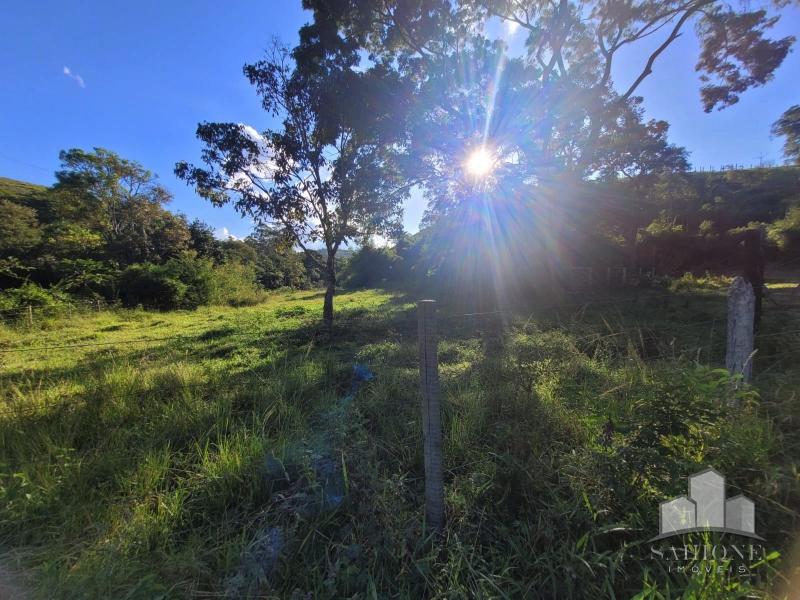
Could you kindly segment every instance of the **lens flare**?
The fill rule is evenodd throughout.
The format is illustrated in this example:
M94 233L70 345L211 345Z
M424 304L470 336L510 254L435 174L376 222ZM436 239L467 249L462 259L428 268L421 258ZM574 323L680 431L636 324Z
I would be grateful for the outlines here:
M476 178L483 178L489 175L493 170L496 163L496 159L490 151L483 147L479 147L471 152L464 165L467 172L472 176Z

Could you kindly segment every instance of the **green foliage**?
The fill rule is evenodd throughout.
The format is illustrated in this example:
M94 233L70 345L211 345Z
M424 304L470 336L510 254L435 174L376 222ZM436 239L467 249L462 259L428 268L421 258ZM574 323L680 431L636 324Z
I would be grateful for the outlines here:
M767 234L769 239L774 243L786 254L792 256L800 255L800 206L793 206L788 209L785 217L774 222L767 227Z
M57 174L58 181L52 190L56 196L64 197L72 210L77 206L84 208L83 214L67 213L64 218L87 226L103 237L108 257L123 265L146 261L161 262L177 256L188 248L190 236L185 218L171 214L163 208L172 198L170 193L157 182L157 178L140 164L123 158L111 151L96 147L91 153L77 148L61 152L62 169Z
M37 245L40 241L42 236L35 210L31 208L0 198L0 214L2 218L0 222L0 255L6 255L12 253L23 255Z
M188 248L190 236L184 217L169 213L163 206L172 198L151 173L137 163L125 159L105 149L97 148L92 152L74 149L61 153L62 169L57 174L58 182L51 189L5 179L0 182L0 209L4 216L0 229L0 261L9 266L0 273L0 288L16 285L23 273L30 280L46 286L56 284L77 294L102 293L108 297L114 296L111 281L118 265L125 266L139 262L160 263L179 256Z
M266 292L256 281L257 275L255 264L245 264L235 261L230 261L214 266L213 271L213 288L210 301L215 304L225 304L231 306L244 306L257 304L265 300Z
M402 261L392 248L376 248L365 244L347 262L343 274L343 281L346 286L353 288L371 288L382 287L392 281L397 282L401 280L402 274Z
M55 287L60 290L72 293L83 294L87 292L95 296L116 297L116 285L120 272L116 264L104 262L96 259L73 258L65 258L54 262L53 267L58 281Z
M696 276L688 272L670 282L669 289L674 292L692 292L715 291L726 291L730 286L732 282L732 277L721 275L714 275L708 272L701 276Z
M232 203L238 212L279 228L286 238L307 250L306 255L323 271L327 290L323 317L329 327L333 318L333 297L336 285L336 254L344 243L367 240L372 234L394 234L400 230L401 204L411 188L401 173L403 132L392 128L395 116L388 103L391 98L390 79L385 78L385 69L352 70L359 57L354 47L342 44L329 60L306 60L308 55L299 49L295 52L276 42L265 59L245 66L244 73L255 88L264 109L278 120L279 129L259 132L240 123L199 123L196 135L204 146L202 167L179 161L174 169L177 176L196 189L198 194L216 204ZM318 243L324 244L325 260L320 262L308 247ZM313 52L327 53L326 48L318 47Z
M319 265L324 263L320 254L312 252L315 264L306 264L304 257L284 242L273 243L257 234L245 240L216 240L212 228L198 220L188 224L183 216L170 213L164 207L171 197L168 191L157 183L157 178L140 165L105 149L97 148L90 152L74 149L61 153L62 170L57 173L58 183L51 188L0 178L0 211L4 217L0 224L0 289L17 286L26 281L79 296L102 296L113 301L120 292L117 281L121 272L124 302L163 308L199 306L210 301L235 304L253 304L262 300L261 287L309 287L320 283ZM214 269L212 284L182 257L188 251L221 267ZM143 266L125 270L131 265ZM253 282L253 271L259 283Z
M322 255L312 250L308 253L296 252L293 247L293 240L283 232L270 227L262 226L257 226L254 232L245 241L256 251L257 279L266 289L272 289L284 287L299 288L306 288L318 285L322 282L319 265L323 263ZM313 257L309 256L313 252Z
M122 272L119 284L121 298L126 305L131 306L141 305L164 310L182 308L193 309L212 301L214 290L214 270L211 262L205 259L195 259L188 256L178 259L172 259L161 265L144 263L130 266Z
M45 259L52 257L61 258L90 256L94 254L101 254L100 250L105 245L101 234L77 223L59 221L48 226L47 231L46 246L43 252Z
M46 289L32 282L28 282L19 287L0 292L0 310L19 310L29 306L40 308L47 308L57 306L68 301L68 297L61 292L55 289Z
M413 308L396 296L370 291L341 294L349 319L326 344L317 344L313 323L323 304L317 293L282 291L253 308L210 307L188 314L119 309L51 323L50 329L0 328L0 346L11 349L35 345L104 344L6 355L0 383L0 536L16 550L34 593L49 597L136 597L209 595L291 597L365 597L718 598L765 597L778 568L789 576L791 565L779 558L793 544L794 510L800 496L797 480L797 362L760 362L755 387L733 392L728 374L710 367L693 347L714 335L713 352L721 350L714 324L686 328L687 323L725 317L724 293L682 293L664 305L660 294L640 293L636 304L553 313L534 309L499 319L440 318L439 358L444 408L446 535L436 546L424 537L422 504L424 467L418 397L417 340ZM658 502L685 493L686 475L711 465L728 475L729 495L741 491L757 500L758 530L770 555L750 579L721 576L726 561L703 561L697 574L669 572L651 556L645 541L658 532ZM346 497L336 509L320 513L307 509L316 484L313 465L322 438L347 479ZM367 363L377 375L344 407L338 400L351 386L351 362ZM268 561L257 551L276 527L284 533L278 560ZM787 327L784 318L765 312L764 331ZM31 368L50 372L47 379L30 378ZM738 394L742 407L734 413L727 405ZM442 305L442 317L452 315L452 305Z
M189 247L201 258L210 258L216 261L222 260L222 253L219 241L215 238L213 228L198 219L194 219L188 226L190 237Z
M4 177L0 177L0 199L11 201L20 205L40 210L48 203L48 188L45 186L25 182Z
M776 136L784 137L783 153L787 161L800 165L800 105L794 105L785 111L777 121L772 126L771 133Z

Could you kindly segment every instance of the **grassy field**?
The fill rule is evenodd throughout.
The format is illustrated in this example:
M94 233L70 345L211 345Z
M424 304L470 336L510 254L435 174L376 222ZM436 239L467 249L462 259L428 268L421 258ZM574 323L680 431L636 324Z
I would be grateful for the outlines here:
M800 445L797 397L800 324L787 285L776 285L758 338L754 388L738 392L742 410L729 410L730 385L719 369L724 354L724 286L717 281L689 279L672 288L509 314L458 315L453 307L441 306L439 354L445 405L444 426L448 532L439 547L425 536L422 514L423 466L419 408L416 326L413 303L405 296L379 291L348 292L336 296L337 323L330 337L318 330L323 295L315 291L277 292L260 306L165 313L113 310L9 323L0 330L0 566L27 595L44 598L269 597L283 598L568 597L714 598L777 594L795 565L791 545L798 529ZM657 534L659 501L685 492L686 476L710 464L727 475L730 497L740 488L757 502L757 529L773 556L743 583L715 573L671 574L649 554L647 540ZM367 365L376 377L353 392L353 364Z

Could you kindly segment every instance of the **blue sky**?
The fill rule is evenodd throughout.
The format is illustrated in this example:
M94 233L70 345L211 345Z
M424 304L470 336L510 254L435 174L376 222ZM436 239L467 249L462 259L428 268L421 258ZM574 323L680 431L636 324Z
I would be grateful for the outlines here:
M241 121L262 130L270 125L253 90L241 73L242 64L259 59L273 35L293 44L299 27L308 19L297 0L236 0L224 3L207 0L115 2L64 1L12 2L3 7L4 25L0 43L0 71L4 87L0 99L0 175L51 185L61 148L104 146L155 171L175 197L171 209L208 222L217 229L243 238L251 227L229 207L217 208L200 199L171 173L177 160L197 161L200 147L193 135L198 121ZM671 122L671 140L689 149L694 166L715 167L726 164L757 164L760 159L780 161L780 140L770 139L769 126L790 105L800 103L800 53L792 52L769 86L748 92L737 106L707 116L699 103L697 75L692 70L697 54L696 41L687 34L661 57L652 76L640 88L649 115ZM800 9L787 10L775 34L800 36ZM416 231L425 205L418 195L406 205L406 229ZM627 81L638 61L633 54L622 57L614 73L615 81Z

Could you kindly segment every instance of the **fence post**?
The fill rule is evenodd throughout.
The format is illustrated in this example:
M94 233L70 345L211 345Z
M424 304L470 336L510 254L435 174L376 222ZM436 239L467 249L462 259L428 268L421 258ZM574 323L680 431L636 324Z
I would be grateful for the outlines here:
M424 448L425 482L425 511L427 525L437 534L442 531L444 524L444 508L442 462L442 436L440 394L438 370L436 323L436 300L423 300L418 303L420 375L422 398L422 417Z
M755 296L752 286L742 277L736 277L730 287L728 293L728 298L726 367L732 375L741 374L744 382L749 382L752 375L752 358L754 347L754 330Z
M96 311L99 312L101 311L100 298L96 299Z
M29 304L27 307L27 314L29 327L33 327L34 322L33 321L33 314L32 305Z

